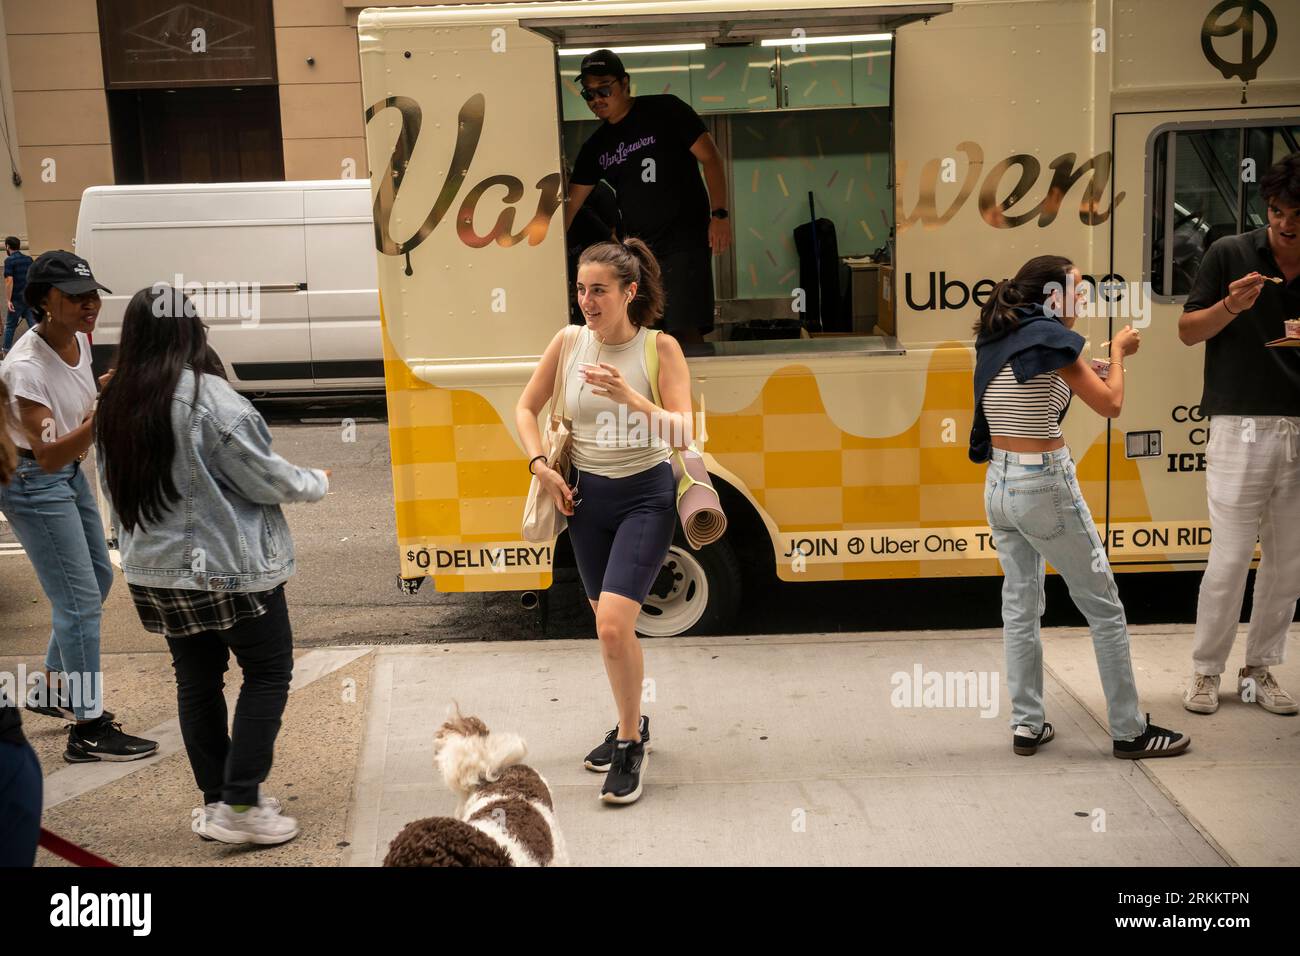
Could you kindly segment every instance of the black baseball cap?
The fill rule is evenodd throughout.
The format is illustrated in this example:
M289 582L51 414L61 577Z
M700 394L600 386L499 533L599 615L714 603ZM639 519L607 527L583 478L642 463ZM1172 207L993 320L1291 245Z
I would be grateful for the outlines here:
M87 261L63 249L45 252L33 262L28 271L27 282L29 286L52 286L67 294L76 295L100 289L111 294L111 290L97 281L94 277Z
M613 76L617 78L628 76L621 59L613 51L606 49L600 49L587 54L581 62L580 71L576 80L581 85L582 78L587 75L598 76Z

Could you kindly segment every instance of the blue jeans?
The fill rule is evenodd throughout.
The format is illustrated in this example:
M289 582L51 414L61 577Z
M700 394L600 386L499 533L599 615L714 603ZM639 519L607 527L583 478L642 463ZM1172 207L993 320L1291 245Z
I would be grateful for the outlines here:
M12 346L19 321L26 321L29 330L35 326L33 311L29 306L18 310L11 310L7 311L4 327L3 338L3 350L7 352Z
M61 676L65 693L71 689L71 706L78 719L94 719L102 713L102 675L100 667L100 627L103 603L111 589L113 574L101 521L91 487L79 463L73 463L46 474L34 460L23 458L9 486L0 486L0 507L34 566L41 585L52 606L52 631L45 666Z
M1067 583L1072 600L1088 621L1106 700L1111 737L1129 741L1145 731L1130 659L1126 617L1104 549L1077 481L1075 467L1067 447L1033 456L1010 453L994 448L987 472L985 494L986 514L1004 574L1003 604L1006 680L1012 705L1011 726L1027 726L1037 734L1043 730L1043 674L1039 619L1045 609L1044 576L1048 561ZM1041 458L1042 464L1021 464L1026 459Z

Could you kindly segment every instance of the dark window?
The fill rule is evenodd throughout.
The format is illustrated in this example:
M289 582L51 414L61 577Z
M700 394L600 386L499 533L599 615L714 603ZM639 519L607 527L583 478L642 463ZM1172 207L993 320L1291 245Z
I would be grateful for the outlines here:
M1155 142L1151 190L1152 214L1149 266L1153 295L1168 297L1187 296L1204 252L1217 239L1262 227L1267 221L1264 204L1258 193L1258 182L1273 164L1297 149L1300 125L1174 130L1161 133Z
M167 90L109 91L108 97L116 183L122 184L276 181L285 179L277 86L253 86L240 89L196 87Z

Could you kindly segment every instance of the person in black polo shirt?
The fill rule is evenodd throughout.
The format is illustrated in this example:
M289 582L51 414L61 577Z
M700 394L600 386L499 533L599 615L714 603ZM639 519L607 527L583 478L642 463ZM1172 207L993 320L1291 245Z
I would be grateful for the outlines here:
M726 204L727 185L721 155L701 120L690 106L671 94L629 96L629 77L619 57L609 50L598 50L583 58L578 79L592 113L604 122L582 147L575 162L565 214L566 231L597 182L603 179L615 189L625 235L645 240L660 264L666 301L661 327L683 342L699 342L713 327L713 293L711 255L725 252L732 239ZM704 164L703 182L697 164Z
M1268 342L1284 337L1284 320L1300 318L1300 153L1291 153L1260 180L1259 191L1267 206L1268 226L1240 235L1217 240L1205 254L1179 322L1179 337L1187 346L1206 342L1202 412L1211 419L1207 456L1207 493L1212 531L1211 551L1200 589L1193 659L1195 672L1183 698L1186 710L1212 714L1218 707L1219 682L1236 635L1247 574L1258 535L1261 550L1246 650L1246 667L1239 672L1238 692L1275 714L1293 715L1300 709L1292 696L1279 687L1268 667L1283 663L1288 629L1300 597L1300 349L1266 347Z

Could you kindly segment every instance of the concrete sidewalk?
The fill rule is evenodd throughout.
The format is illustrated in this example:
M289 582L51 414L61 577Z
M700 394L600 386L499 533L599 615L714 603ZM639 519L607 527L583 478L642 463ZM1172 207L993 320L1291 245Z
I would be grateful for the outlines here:
M65 732L35 716L24 721L61 802L47 811L46 826L119 863L167 865L375 865L398 830L412 819L451 812L455 802L432 770L432 737L452 699L494 729L518 732L529 742L529 762L551 782L558 819L575 863L624 865L869 864L920 865L1294 865L1300 861L1300 718L1277 717L1229 696L1245 640L1241 634L1219 713L1205 718L1183 711L1179 698L1190 663L1190 627L1133 628L1133 657L1143 704L1156 722L1192 734L1192 752L1180 758L1134 762L1111 758L1099 683L1086 630L1045 631L1046 701L1058 738L1030 759L1011 753L1000 634L994 631L645 640L653 743L644 798L632 807L608 807L597 800L602 777L581 769L581 758L614 723L598 647L594 641L508 642L311 650L302 656L267 792L277 794L304 826L301 838L282 847L254 850L201 843L188 829L198 798L183 751L174 740L160 757L138 764L66 768L59 757ZM110 704L137 734L175 720L175 700L167 655L130 654L106 660ZM920 671L997 673L997 716L983 717L979 707L895 707L896 673L910 675ZM1300 689L1300 667L1276 667L1282 685Z

